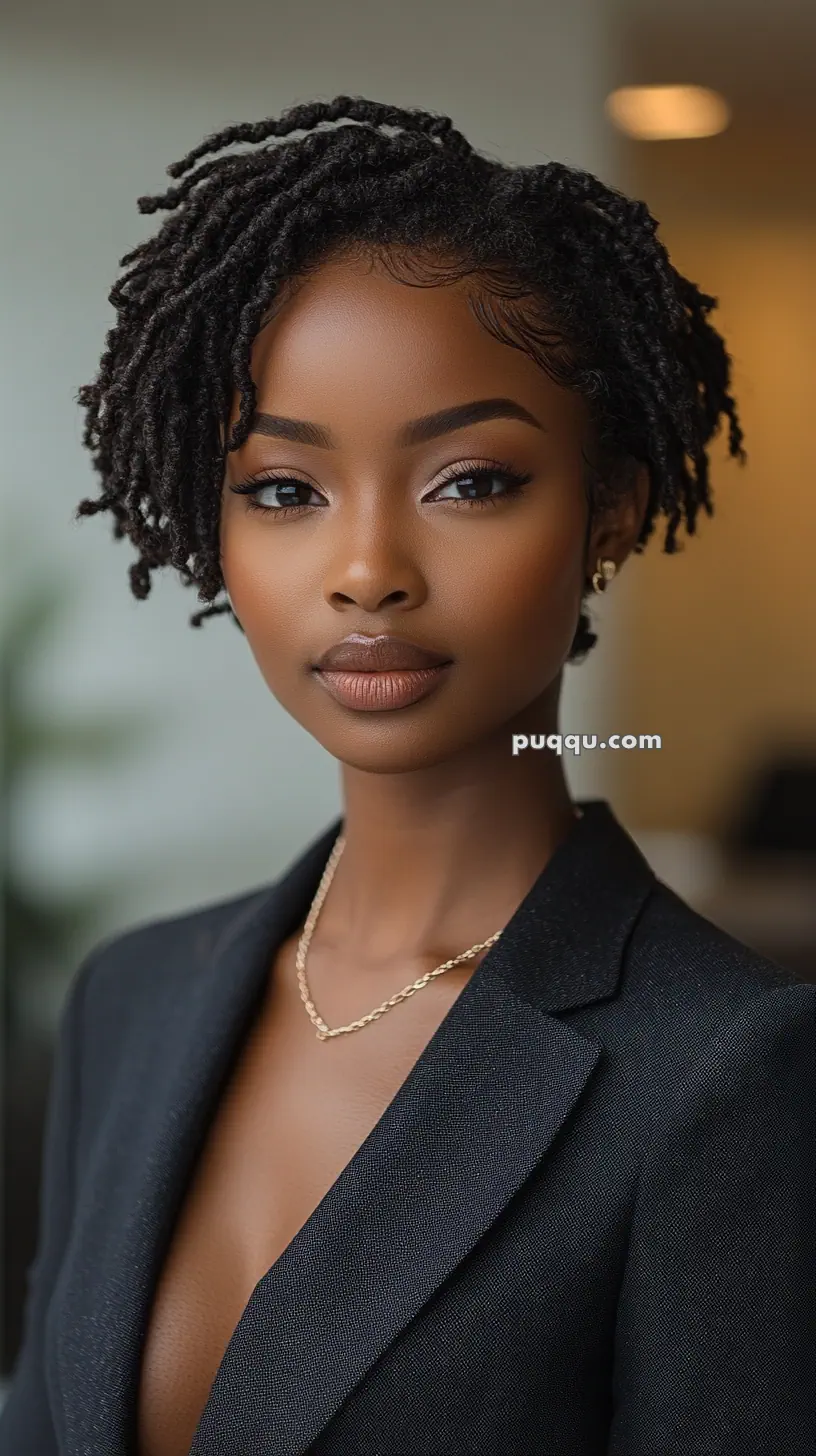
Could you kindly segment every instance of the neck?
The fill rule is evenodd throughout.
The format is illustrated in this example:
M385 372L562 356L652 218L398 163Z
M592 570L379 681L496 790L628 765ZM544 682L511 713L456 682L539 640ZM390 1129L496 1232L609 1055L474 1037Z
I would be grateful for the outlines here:
M315 931L315 944L361 963L384 964L390 959L439 954L440 960L492 935L508 921L576 819L560 758L546 748L511 756L509 729L505 726L495 740L429 767L405 773L378 774L343 766L345 845ZM540 705L535 725L511 725L514 732L547 733L556 731L557 713L542 727Z

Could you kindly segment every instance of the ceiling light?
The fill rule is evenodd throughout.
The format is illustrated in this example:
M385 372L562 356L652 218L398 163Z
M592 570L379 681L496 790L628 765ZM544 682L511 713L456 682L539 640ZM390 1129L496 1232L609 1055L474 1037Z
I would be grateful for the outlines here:
M640 140L653 140L699 138L718 134L728 126L731 116L730 108L722 96L713 90L695 85L672 85L651 86L641 85L618 88L608 96L605 105L606 114L616 127L630 137Z

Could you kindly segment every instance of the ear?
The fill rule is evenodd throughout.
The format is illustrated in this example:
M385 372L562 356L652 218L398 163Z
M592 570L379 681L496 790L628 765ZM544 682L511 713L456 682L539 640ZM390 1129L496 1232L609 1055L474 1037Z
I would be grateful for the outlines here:
M614 504L599 511L588 540L585 568L588 582L596 570L598 558L611 558L619 570L637 543L644 521L650 493L649 466L630 457L625 464L624 476L626 484Z

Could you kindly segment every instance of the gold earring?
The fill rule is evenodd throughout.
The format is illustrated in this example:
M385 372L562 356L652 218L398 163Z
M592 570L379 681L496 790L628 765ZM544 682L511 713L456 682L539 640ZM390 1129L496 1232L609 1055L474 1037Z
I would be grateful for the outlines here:
M611 558L597 558L597 568L592 577L592 584L593 588L596 593L602 593L606 588L606 583L614 577L617 569L616 564Z

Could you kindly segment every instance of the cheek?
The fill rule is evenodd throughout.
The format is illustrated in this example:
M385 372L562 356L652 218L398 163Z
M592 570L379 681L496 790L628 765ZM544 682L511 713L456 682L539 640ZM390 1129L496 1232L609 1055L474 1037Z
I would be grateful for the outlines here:
M286 629L299 578L302 586L302 573L297 572L293 553L281 550L274 538L279 526L254 520L231 511L221 518L221 567L226 588L236 614L250 640L258 633L273 644Z
M552 662L555 672L568 654L577 624L583 582L585 513L571 501L552 511L520 515L506 533L495 532L480 551L472 554L467 571L459 574L458 589L454 582L448 610L456 617L473 650L484 662L491 661L503 675L517 666L523 671L528 656L539 662Z
M457 522L416 547L430 596L422 610L428 638L437 633L457 657L477 670L466 691L474 691L479 680L492 682L500 696L523 697L546 686L566 658L574 636L583 581L583 545L586 517L579 491L565 481L529 508L520 502L518 512L469 526ZM250 646L269 685L281 690L290 674L305 623L321 619L326 562L315 558L314 548L302 550L295 531L247 516L242 502L236 511L231 504L223 513L221 527L221 563L226 588Z

